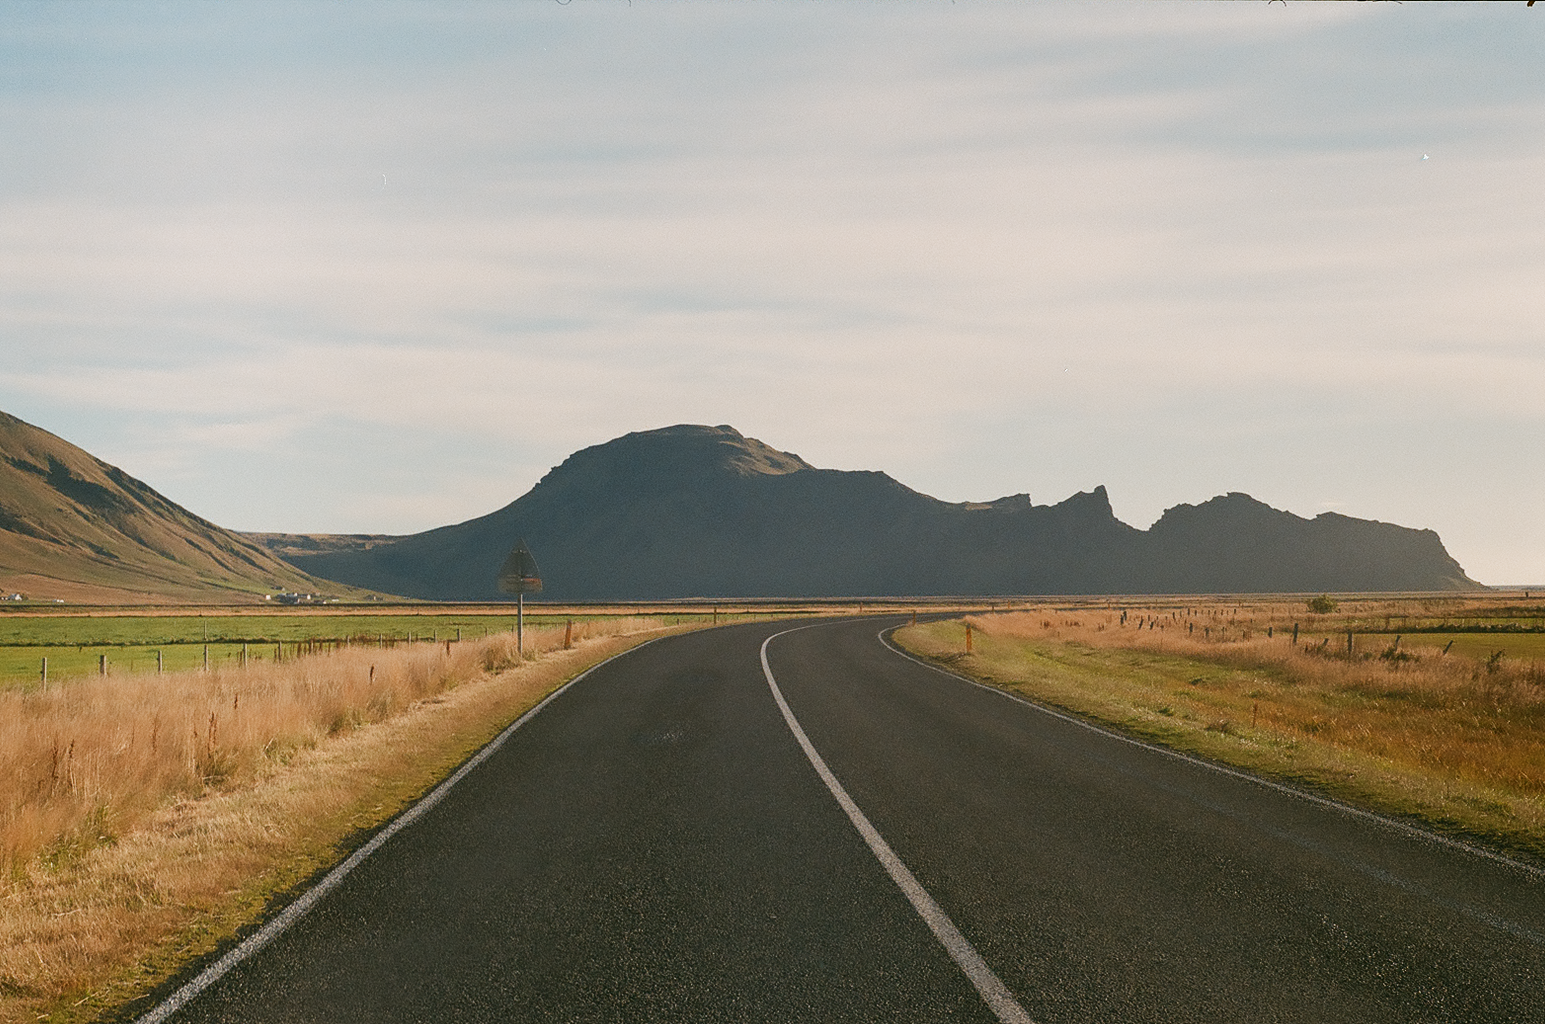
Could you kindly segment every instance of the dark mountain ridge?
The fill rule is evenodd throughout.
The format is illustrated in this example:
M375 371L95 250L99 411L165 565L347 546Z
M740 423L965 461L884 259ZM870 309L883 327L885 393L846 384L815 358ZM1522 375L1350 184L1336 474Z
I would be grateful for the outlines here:
M1402 591L1479 589L1445 550L1436 533L1326 513L1309 521L1236 493L1170 509L1146 532L1116 520L1103 486L1052 505L1035 505L1024 493L981 503L948 503L914 491L883 473L819 469L726 426L677 426L635 433L576 452L510 505L471 521L393 540L373 537L368 545L338 538L265 535L265 543L308 573L376 590L430 599L497 600L496 574L509 549L524 537L543 568L548 598L576 600L800 596Z

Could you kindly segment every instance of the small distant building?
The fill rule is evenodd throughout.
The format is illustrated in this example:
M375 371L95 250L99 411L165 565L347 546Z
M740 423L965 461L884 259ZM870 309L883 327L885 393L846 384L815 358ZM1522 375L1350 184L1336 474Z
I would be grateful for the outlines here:
M13 593L5 596L4 600L20 602L26 600L25 594L17 593Z

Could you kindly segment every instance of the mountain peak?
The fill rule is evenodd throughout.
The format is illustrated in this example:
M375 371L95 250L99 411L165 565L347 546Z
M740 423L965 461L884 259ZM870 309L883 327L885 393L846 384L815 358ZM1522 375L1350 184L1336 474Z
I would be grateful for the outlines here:
M680 424L651 430L634 432L575 453L543 478L542 484L555 484L574 479L685 481L724 474L747 477L784 475L814 468L796 455L777 450L756 439L746 437L733 427Z
M1103 484L1095 486L1091 491L1082 491L1075 493L1052 507L1063 513L1088 516L1101 521L1116 521L1106 488Z

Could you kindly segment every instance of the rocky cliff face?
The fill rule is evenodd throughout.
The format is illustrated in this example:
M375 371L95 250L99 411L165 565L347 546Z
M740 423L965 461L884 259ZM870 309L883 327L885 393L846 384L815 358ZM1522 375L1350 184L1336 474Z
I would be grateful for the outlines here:
M693 596L813 596L1432 590L1476 588L1432 532L1326 514L1309 521L1237 493L1171 509L1150 530L1140 531L1115 519L1103 486L1053 505L1035 505L1023 494L983 503L946 503L912 490L882 473L823 470L726 427L677 426L632 434L577 452L518 500L487 516L409 537L308 553L296 538L269 541L296 565L315 575L388 592L434 599L497 599L497 568L515 542L524 537L542 565L548 599L644 599Z

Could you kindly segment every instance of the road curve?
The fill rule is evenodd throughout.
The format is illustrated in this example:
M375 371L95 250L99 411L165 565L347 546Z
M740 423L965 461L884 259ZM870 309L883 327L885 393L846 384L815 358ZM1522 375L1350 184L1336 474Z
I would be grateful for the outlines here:
M863 619L811 625L745 624L667 638L608 663L563 693L412 823L383 843L295 924L170 1017L171 1021L1002 1021L897 882L807 758L773 693L877 835L1032 1022L1545 1021L1545 874L1474 854L1102 733L908 660L883 645L878 631L897 620Z

